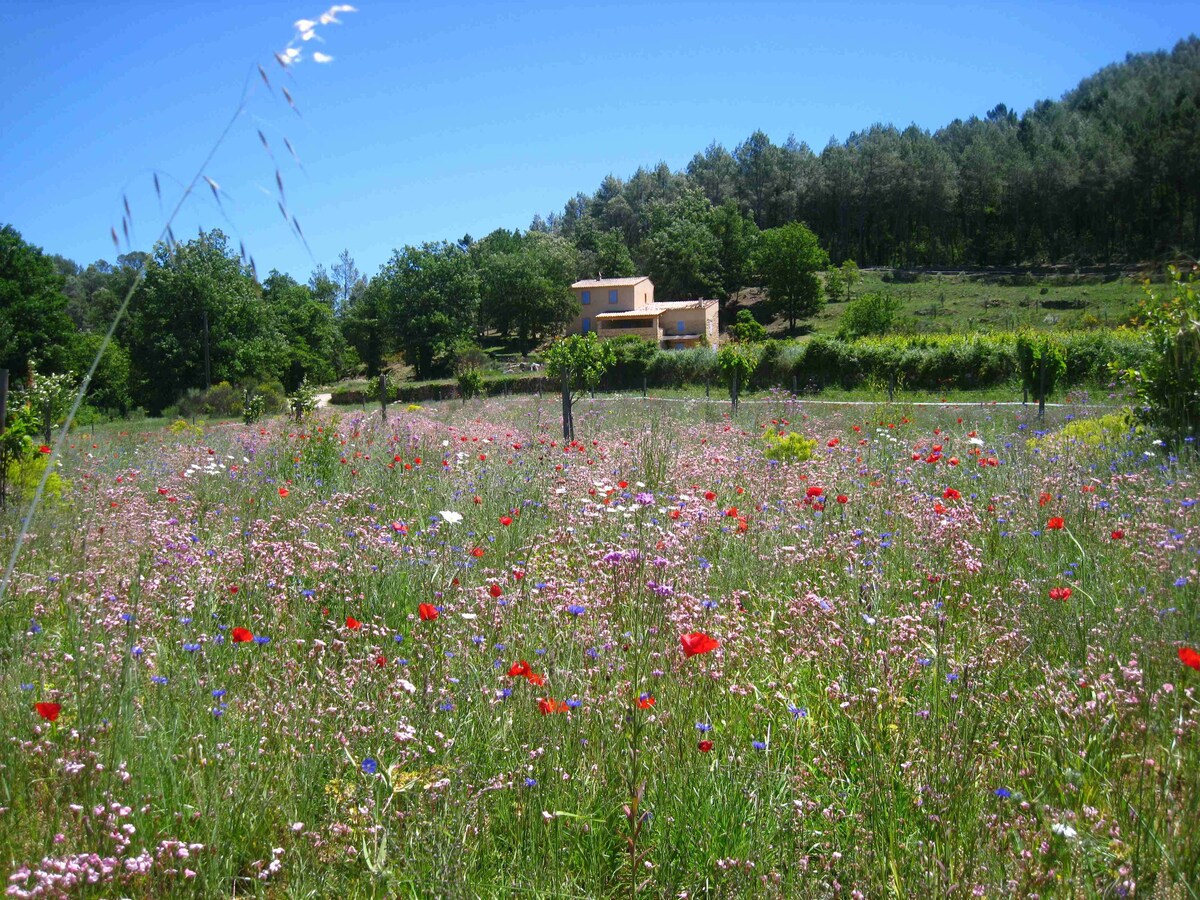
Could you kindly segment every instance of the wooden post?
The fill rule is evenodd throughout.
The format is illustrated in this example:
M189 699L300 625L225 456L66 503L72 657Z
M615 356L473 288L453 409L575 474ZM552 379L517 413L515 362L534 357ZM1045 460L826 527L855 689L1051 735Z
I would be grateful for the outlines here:
M647 397L647 376L643 373L642 380L642 395L644 399Z
M381 373L379 377L378 390L379 401L381 406L381 419L386 422L387 415L386 411L387 405L387 378L386 373Z
M797 395L797 377L794 373L792 376L792 388L791 392L793 397Z
M735 415L738 409L739 381L739 374L738 370L735 366L732 371L731 388L732 411Z

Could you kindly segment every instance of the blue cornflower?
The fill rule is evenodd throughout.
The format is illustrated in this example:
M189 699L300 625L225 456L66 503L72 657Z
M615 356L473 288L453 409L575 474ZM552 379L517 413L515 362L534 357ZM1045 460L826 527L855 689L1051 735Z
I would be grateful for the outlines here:
M131 650L131 654L135 657L139 657L144 653L143 649L139 646L134 646Z
M214 689L212 692L212 696L218 699L226 695L226 689Z
M711 731L713 726L711 724L702 722L697 722L695 727L699 732L704 733Z
M1176 587L1181 587L1185 586L1189 583L1189 579L1185 576L1180 576L1182 577L1177 578L1173 585Z
M525 787L530 788L537 786L537 780L531 777L526 777L524 780Z
M767 745L762 741L756 740L752 742L752 747L757 750L765 750Z
M404 635L400 634L396 634L394 637L394 641L398 644L403 643L404 639L405 639Z
M790 704L788 708L794 719L806 718L808 714L807 708L797 707Z
M572 615L576 616L580 616L586 612L586 608L584 606L577 604L572 604L566 607L566 611Z
M158 675L153 675L150 680L155 684L164 685L168 683L168 679L166 676Z
M134 614L127 612L121 614L120 618L127 623L132 623L134 620Z
M1011 797L1011 791L1004 787L998 787L993 792L995 796L1003 799L1007 799Z
M39 634L42 630L42 626L38 623L36 619L30 619L30 632L34 634Z
M575 698L571 698L565 701L568 708L572 709L576 709L582 705L582 701Z
M361 768L364 773L368 775L374 775L378 770L378 762L373 758L368 757L362 761Z
M34 684L30 683L20 683L20 690L28 692L34 690Z
M271 642L271 638L268 636L260 635L256 635L253 640L256 644L261 645L265 645Z
M184 643L182 647L184 651L191 652L195 652L199 650L201 645L198 643Z
M454 704L451 700L447 700L440 703L438 708L442 711L451 711L455 709Z
M946 681L949 683L953 683L958 681L960 676L956 673L950 673L946 675Z
M503 688L498 691L498 695L500 699L506 699L511 696L512 692L511 688Z

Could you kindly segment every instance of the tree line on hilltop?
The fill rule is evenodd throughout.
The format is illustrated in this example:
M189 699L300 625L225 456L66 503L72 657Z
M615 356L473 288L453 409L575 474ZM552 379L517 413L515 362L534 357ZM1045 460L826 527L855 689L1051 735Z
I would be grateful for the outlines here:
M162 412L187 391L219 383L275 383L285 391L359 372L378 373L392 354L402 352L418 379L443 374L488 332L508 337L524 352L558 333L575 312L569 285L579 277L649 275L660 299L719 298L724 303L752 284L767 288L767 311L793 326L818 310L823 300L818 272L833 264L909 267L1133 262L1195 256L1200 244L1200 44L1194 35L1170 51L1132 55L1086 79L1059 101L1042 101L1020 116L1001 103L983 117L955 121L935 132L879 124L816 152L792 139L779 146L757 131L731 151L713 143L679 172L661 162L626 179L608 176L594 193L571 197L561 213L535 217L529 228L399 248L372 278L361 273L347 250L332 267L318 266L305 283L273 269L262 282L219 229L178 244L83 265L28 245L13 226L0 228L0 364L18 382L37 371L85 373L126 293L136 284L132 303L96 373L88 401L97 410ZM843 270L833 269L824 286L835 290Z

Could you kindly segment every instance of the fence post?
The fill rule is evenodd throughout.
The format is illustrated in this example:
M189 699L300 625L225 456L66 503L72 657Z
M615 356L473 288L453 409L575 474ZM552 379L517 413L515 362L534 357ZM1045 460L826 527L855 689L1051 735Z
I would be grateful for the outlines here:
M386 411L387 403L387 377L386 373L381 373L379 377L378 389L381 408L381 419L386 422L387 415Z

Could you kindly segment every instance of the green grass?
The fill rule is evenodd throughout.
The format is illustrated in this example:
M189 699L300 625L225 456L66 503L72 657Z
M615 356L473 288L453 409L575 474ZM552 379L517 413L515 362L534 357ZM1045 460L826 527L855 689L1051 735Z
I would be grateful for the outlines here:
M863 273L863 280L854 290L854 296L868 292L886 292L901 300L895 330L914 333L962 333L1013 330L1027 326L1038 330L1113 327L1128 323L1143 296L1141 280L1133 277L1069 276L995 276L984 273L960 275L919 275L912 282L885 281L882 271L872 270ZM830 303L819 315L806 323L811 334L836 334L845 302ZM745 302L755 303L762 294L753 289L744 293ZM786 323L776 323L771 330L786 329Z

